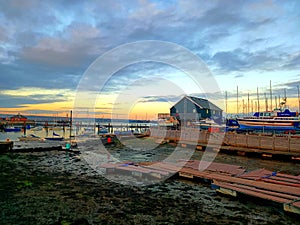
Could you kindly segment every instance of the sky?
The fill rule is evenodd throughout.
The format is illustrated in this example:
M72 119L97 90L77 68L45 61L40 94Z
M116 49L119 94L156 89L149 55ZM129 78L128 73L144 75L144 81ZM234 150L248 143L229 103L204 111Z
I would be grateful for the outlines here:
M300 1L296 0L283 1L269 0L250 1L232 0L178 0L156 1L144 0L104 1L78 1L0 0L0 114L19 113L26 115L65 115L74 109L75 116L86 116L146 119L156 118L157 113L168 112L171 107L185 95L207 98L228 113L255 111L259 102L261 108L274 108L286 93L288 106L297 111L299 106L298 91L300 73Z

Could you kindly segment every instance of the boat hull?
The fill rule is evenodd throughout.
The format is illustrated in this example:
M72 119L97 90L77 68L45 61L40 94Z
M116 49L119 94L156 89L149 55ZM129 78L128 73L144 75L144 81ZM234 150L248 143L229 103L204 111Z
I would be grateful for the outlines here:
M3 129L5 130L3 131L8 132L20 132L23 130L20 128L16 127L12 128L8 127Z
M238 121L240 129L247 129L266 130L300 130L299 123L300 125L300 120L299 122L289 121L274 121L252 120L238 119Z
M62 137L47 137L44 139L51 141L62 141L65 139Z

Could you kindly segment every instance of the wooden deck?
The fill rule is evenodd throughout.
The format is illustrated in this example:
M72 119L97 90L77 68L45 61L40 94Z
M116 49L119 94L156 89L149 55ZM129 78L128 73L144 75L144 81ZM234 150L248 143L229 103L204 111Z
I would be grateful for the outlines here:
M2 152L6 152L12 150L13 146L13 141L0 141L0 153Z
M192 160L186 161L180 160L176 163L160 162L143 162L136 164L132 163L122 164L105 164L100 167L105 168L107 173L114 174L114 173L119 174L132 176L138 179L166 179L172 176L176 175L183 178L194 179L196 178L211 183L213 188L220 193L237 197L241 195L250 196L268 201L276 202L281 205L283 210L292 213L300 214L300 175L296 176L269 171L264 169L260 169L248 172L240 166L220 163L210 163L197 160Z

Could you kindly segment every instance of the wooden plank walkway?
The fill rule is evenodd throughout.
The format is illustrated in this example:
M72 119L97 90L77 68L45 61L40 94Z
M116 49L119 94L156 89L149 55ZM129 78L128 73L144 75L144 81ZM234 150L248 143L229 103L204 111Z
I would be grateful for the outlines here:
M300 175L296 176L269 171L264 169L260 169L248 172L240 166L220 163L209 163L197 160L180 160L176 163L164 162L143 162L136 164L132 163L122 164L109 164L101 165L102 168L106 168L106 173L120 173L144 179L151 176L151 179L166 179L174 175L190 179L199 178L211 182L216 191L225 194L237 197L241 194L279 203L282 204L283 210L294 213L300 214ZM206 168L202 170L201 169L204 163Z

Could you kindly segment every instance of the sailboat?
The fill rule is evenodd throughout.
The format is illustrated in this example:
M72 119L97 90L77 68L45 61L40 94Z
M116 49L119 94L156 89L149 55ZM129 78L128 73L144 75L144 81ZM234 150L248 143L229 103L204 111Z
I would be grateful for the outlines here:
M63 141L64 139L65 138L59 135L60 134L56 134L53 130L53 134L52 137L45 137L46 140L55 141Z

